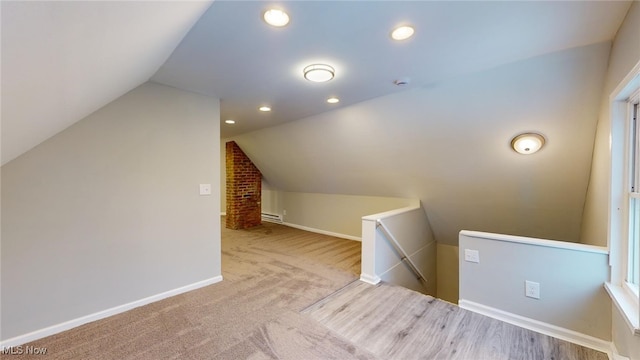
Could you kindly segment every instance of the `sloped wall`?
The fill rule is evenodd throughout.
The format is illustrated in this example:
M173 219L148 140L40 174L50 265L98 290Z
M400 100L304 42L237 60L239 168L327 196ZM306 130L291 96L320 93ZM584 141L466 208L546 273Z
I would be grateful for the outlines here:
M421 199L436 238L439 243L456 245L458 232L464 228L477 230L578 242L580 238L581 219L587 186L595 128L610 43L603 43L549 54L425 87L404 91L312 117L242 135L233 138L260 169L271 186L285 192L338 194ZM541 131L549 139L543 151L531 156L517 155L509 146L512 137L521 131Z
M640 30L640 4L636 1L631 7L628 14L620 28L613 45L602 96L599 100L600 110L594 147L593 159L588 192L586 197L582 227L581 242L592 245L607 246L607 238L609 199L609 174L611 165L609 144L611 126L609 96L624 78L640 60L640 41L638 37Z
M593 160L588 193L586 199L582 227L581 242L594 245L607 246L609 209L609 173L611 165L609 144L611 125L609 97L611 93L640 60L640 41L638 37L640 33L640 5L639 1L634 1L623 23L618 31L612 48L603 95L600 102L601 106L594 148ZM632 360L640 360L640 337L633 335L619 310L616 306L612 306L612 317L613 341L620 354L628 357Z
M145 83L2 167L1 317L2 341L189 285L219 279L221 274L220 243L220 220L212 215L220 212L219 192L199 197L199 183L211 183L214 190L219 188L219 100L152 83Z

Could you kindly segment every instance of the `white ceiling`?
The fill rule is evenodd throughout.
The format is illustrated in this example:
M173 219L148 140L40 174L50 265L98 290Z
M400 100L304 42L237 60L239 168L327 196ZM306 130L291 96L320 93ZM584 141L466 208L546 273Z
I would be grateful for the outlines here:
M274 187L285 191L411 197L422 200L438 241L454 244L461 228L578 241L600 101L610 45L632 2L602 1L477 1L467 2L445 1L301 1L277 2L291 14L291 24L281 29L270 28L260 19L268 1L164 2L2 2L2 164L6 163L147 80L221 98L221 118L237 120L236 126L221 125L222 138L235 137ZM509 150L509 141L518 131L537 130L547 135L548 145L536 156L522 157ZM320 60L336 67L336 79L316 85L302 79L302 67ZM417 34L407 42L395 43L388 37L393 25L413 23ZM411 77L411 85L400 88L393 85L393 79ZM324 103L330 94L342 98L337 106ZM259 113L256 108L266 103L273 107L273 113Z
M552 52L612 40L627 11L631 2L593 1L540 1L530 2L508 1L493 2L483 1L462 2L456 1L291 1L278 3L291 17L291 23L283 28L273 28L261 20L261 13L273 3L269 1L217 1L207 11L152 79L157 82L221 98L221 118L236 120L235 126L223 125L221 131L222 138L321 113L369 99L409 89L432 85L443 80ZM318 62L328 63L336 68L336 78L328 83L318 84L308 82L301 76L304 66ZM389 35L394 25L410 23L416 28L416 36L404 42L393 42ZM411 85L400 89L392 81L406 77L411 79ZM326 104L325 99L333 94L342 100L338 105ZM256 110L263 104L270 104L274 110L269 115Z
M2 165L147 80L220 97L222 120L232 118L238 122L233 126L223 125L221 131L223 138L340 108L368 99L433 84L446 79L551 52L611 40L631 2L605 1L532 2L382 1L282 1L276 3L290 13L291 23L283 28L272 28L261 21L261 13L272 3L268 1L177 1L68 2L47 1L2 1ZM302 79L302 67L317 61L327 62L336 68L336 79L324 84L314 84ZM402 43L390 41L389 31L401 22L415 25L417 35ZM411 78L411 85L401 88L393 85L394 79ZM336 105L325 104L325 99L331 95L340 96L341 102ZM266 103L272 106L273 113L258 113L257 107Z
M82 1L70 2L48 1L37 2L4 0L0 3L1 9L2 50L1 58L2 115L1 156L3 165L120 96L147 81L165 61L192 26L212 2L150 2L138 1L106 2Z

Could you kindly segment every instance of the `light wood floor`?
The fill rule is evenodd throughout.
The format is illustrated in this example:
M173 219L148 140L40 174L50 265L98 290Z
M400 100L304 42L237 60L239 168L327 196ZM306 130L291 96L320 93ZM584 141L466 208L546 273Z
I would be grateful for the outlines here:
M569 360L608 359L605 354L528 330L462 309L455 305L399 287L387 284L371 285L358 281L344 288L335 294L304 310L305 313L353 343L368 350L382 359L565 359Z
M387 285L372 286L357 281L360 270L360 243L306 232L275 224L266 223L254 229L239 231L224 229L222 235L223 282L141 307L34 342L28 345L47 348L47 355L30 357L36 359L335 359L607 359L606 355L496 321L406 289ZM11 356L11 359L26 359L28 356Z

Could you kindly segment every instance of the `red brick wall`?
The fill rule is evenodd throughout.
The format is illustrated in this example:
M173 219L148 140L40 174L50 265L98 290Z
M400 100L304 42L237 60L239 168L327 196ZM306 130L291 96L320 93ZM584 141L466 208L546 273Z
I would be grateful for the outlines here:
M262 176L260 172L235 142L226 142L226 227L230 229L243 229L261 225L261 182Z

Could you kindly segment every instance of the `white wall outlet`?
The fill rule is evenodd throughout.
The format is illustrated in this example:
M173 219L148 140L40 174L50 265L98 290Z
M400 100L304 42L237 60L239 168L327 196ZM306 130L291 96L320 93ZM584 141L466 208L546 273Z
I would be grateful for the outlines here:
M480 262L479 255L479 251L477 250L465 249L464 253L464 257L465 261L469 262L478 263Z
M212 193L211 184L200 184L199 187L199 194L202 195L211 195Z
M283 210L283 215L286 216L287 215L287 211L285 210Z
M528 297L536 299L540 299L540 284L536 282L530 281L525 281L525 296Z

